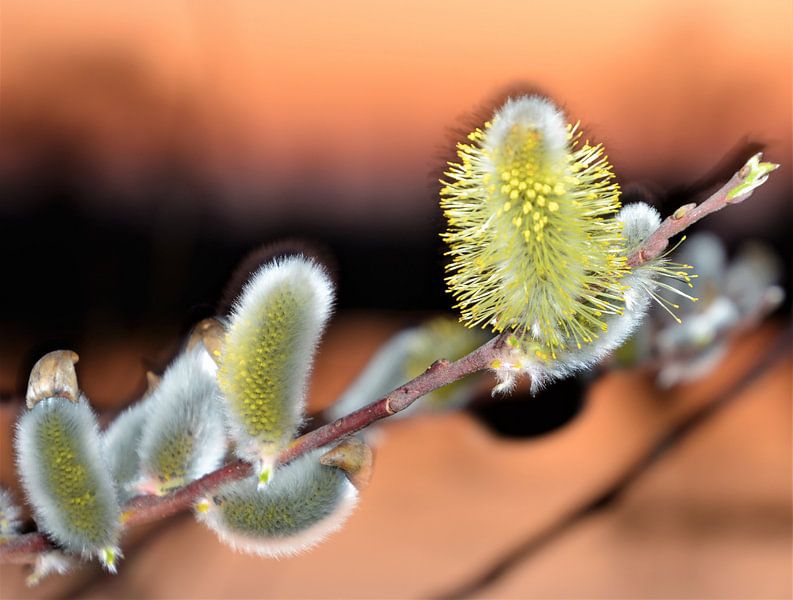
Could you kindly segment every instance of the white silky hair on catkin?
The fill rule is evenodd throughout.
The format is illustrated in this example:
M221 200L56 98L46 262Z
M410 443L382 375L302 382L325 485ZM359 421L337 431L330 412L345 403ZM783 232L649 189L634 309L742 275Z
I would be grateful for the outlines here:
M625 240L625 248L628 255L636 251L647 238L658 229L661 223L661 217L657 210L653 207L643 202L637 202L623 206L615 218L619 221L623 223L623 228L622 233Z
M264 489L258 489L256 476L220 487L207 503L207 510L197 512L197 518L215 532L220 540L237 551L264 557L286 557L308 550L321 542L345 523L357 504L358 492L340 469L321 465L318 460L324 450L313 451L278 469L276 476Z
M560 353L556 361L546 364L530 361L525 370L531 381L532 393L536 392L552 381L564 378L578 372L592 367L600 362L626 341L641 323L647 313L651 298L649 293L654 287L654 277L652 269L639 266L633 269L621 282L628 288L624 293L624 310L622 315L609 315L606 320L607 330L591 343L583 345L581 349ZM654 208L644 203L635 203L624 206L615 218L623 223L623 235L626 241L626 254L634 252L660 225L661 221L659 214ZM507 379L505 386L511 384Z
M7 536L12 536L18 533L22 524L20 520L21 510L15 502L11 492L0 487L0 538Z
M504 139L516 125L541 132L543 147L550 157L561 162L565 159L568 149L568 136L565 115L549 100L538 95L529 96L525 95L508 99L504 104L495 114L491 122L491 126L485 131L484 147L491 155L504 145Z
M114 557L120 556L117 546L120 529L120 509L108 466L101 453L101 442L97 419L83 396L76 404L64 398L50 398L40 401L22 416L17 425L15 442L18 468L22 483L39 528L65 549L88 558L92 556L100 557L108 570L115 571ZM88 503L73 504L74 495L90 498Z
M75 560L62 552L56 550L41 553L36 556L32 571L25 580L28 587L33 587L39 584L42 580L50 575L55 573L63 575L70 571L75 565Z
M146 404L147 397L126 409L118 416L102 434L103 451L116 486L120 502L125 502L136 494L132 488L140 476L140 461L138 450L146 422L147 409Z
M228 326L219 377L224 395L230 436L235 442L235 449L238 456L255 464L262 473L269 469L279 451L293 439L303 422L306 394L316 349L331 313L335 297L333 283L324 268L302 254L268 262L252 275L233 307ZM293 310L300 318L281 320L270 325L262 311L270 301L284 294L286 289L296 304L283 310ZM254 398L255 402L247 407L254 417L263 416L255 411L254 404L269 412L265 428L261 420L253 425L247 421L242 402L243 395L248 399ZM262 355L261 339L256 339L255 331L281 341L280 347L268 350L267 356ZM258 385L266 379L267 385L251 391L252 381Z
M160 493L168 489L156 489L160 483L167 487L178 487L198 478L220 466L226 451L226 429L219 391L214 376L206 367L205 355L208 351L200 344L178 355L164 373L158 386L145 401L145 424L138 449L142 489Z

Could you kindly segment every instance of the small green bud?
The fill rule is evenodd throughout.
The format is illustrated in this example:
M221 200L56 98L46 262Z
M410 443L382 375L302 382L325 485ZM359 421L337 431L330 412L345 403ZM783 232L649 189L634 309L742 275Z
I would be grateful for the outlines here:
M779 163L761 162L762 158L762 153L757 153L751 157L739 172L741 180L736 186L729 191L726 198L727 202L736 203L741 201L758 187L766 182L770 173L780 167Z

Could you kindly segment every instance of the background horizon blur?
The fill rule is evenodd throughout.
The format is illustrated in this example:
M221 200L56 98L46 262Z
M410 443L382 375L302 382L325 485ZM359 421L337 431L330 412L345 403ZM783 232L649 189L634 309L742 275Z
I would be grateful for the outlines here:
M758 149L781 167L752 200L711 216L691 231L715 231L732 251L747 239L763 239L789 266L791 257L793 5L789 0L544 2L398 2L296 0L291 2L141 0L137 2L1 0L0 9L0 261L5 286L0 305L0 397L7 400L24 392L28 369L42 353L62 346L79 350L84 387L99 408L115 408L132 399L143 386L141 355L160 366L188 325L213 312L224 284L241 258L261 244L293 236L316 242L334 258L339 280L339 317L373 314L404 321L452 306L444 291L438 178L457 141L509 94L537 91L550 95L591 139L604 144L627 199L647 199L665 215L687 201L699 200Z

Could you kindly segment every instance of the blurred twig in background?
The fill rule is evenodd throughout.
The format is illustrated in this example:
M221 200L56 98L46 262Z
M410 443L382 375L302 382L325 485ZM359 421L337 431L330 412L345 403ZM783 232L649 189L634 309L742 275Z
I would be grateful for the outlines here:
M483 591L504 577L513 569L531 558L582 522L615 505L633 485L667 454L738 399L746 389L782 358L790 354L793 332L786 327L784 333L779 334L769 350L753 364L723 393L696 410L673 426L632 463L608 486L583 502L563 517L538 532L534 532L523 541L496 559L488 566L469 580L450 590L433 595L434 599L453 600L482 596Z

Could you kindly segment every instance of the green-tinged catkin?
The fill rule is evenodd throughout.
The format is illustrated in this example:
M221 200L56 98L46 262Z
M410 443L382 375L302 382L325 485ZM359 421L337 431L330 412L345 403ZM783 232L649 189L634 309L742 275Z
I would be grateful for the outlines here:
M279 469L276 476L264 489L259 488L257 476L223 486L209 499L198 505L198 518L213 530L223 542L240 551L261 556L280 556L296 554L315 545L341 526L354 508L358 493L341 469L320 464L318 451L314 451Z
M293 438L302 422L306 389L316 347L330 313L333 300L333 288L325 271L317 264L299 255L269 263L254 273L234 306L221 355L218 380L225 399L231 436L239 456L254 463L262 485L268 481L277 455Z
M86 557L96 556L113 572L119 552L117 546L120 529L120 509L107 464L100 453L100 440L96 418L83 397L77 402L55 397L39 401L19 421L16 438L17 460L23 486L33 509L38 526L66 550Z

